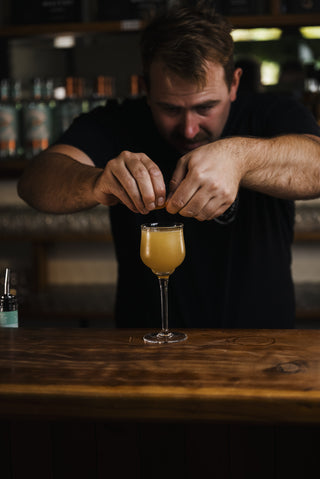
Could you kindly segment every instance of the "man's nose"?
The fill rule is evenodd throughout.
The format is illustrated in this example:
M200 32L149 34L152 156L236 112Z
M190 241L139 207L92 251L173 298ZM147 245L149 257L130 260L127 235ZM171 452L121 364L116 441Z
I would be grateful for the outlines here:
M184 136L185 138L190 139L194 138L198 133L200 129L198 121L197 116L195 113L191 112L186 112L183 117L182 119L181 126L181 132Z

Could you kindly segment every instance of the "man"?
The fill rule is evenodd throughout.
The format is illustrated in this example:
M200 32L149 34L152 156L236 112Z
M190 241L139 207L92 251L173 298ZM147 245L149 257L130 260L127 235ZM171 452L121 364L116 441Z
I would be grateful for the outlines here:
M320 193L320 157L319 128L310 114L299 104L288 98L245 94L236 98L242 71L234 68L231 27L225 20L211 11L199 8L175 8L151 22L142 35L141 48L147 99L127 100L120 105L110 102L106 106L79 118L58 142L31 162L19 182L19 193L29 204L41 210L58 213L72 212L102 204L109 206L118 264L118 284L115 316L118 327L160 327L159 291L156 277L141 261L139 256L140 224L152 221L184 221L186 258L169 280L170 326L191 327L289 328L294 326L294 297L291 273L291 248L294 220L293 199L317 197Z

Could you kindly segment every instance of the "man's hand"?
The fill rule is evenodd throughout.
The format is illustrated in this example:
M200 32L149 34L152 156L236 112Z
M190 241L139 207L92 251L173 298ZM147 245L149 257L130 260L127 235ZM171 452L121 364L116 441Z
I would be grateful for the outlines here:
M238 192L239 185L241 178L241 163L237 154L228 142L228 140L220 140L196 149L180 158L170 183L170 190L167 205L167 211L173 214L177 213L187 217L193 217L200 221L210 220L219 216L225 212L235 200Z
M97 179L94 188L94 196L98 202L107 205L112 205L121 202L134 212L144 214L156 208L164 205L166 196L166 191L163 176L158 166L146 155L142 153L134 153L127 151L123 151L119 156L109 161L103 171Z

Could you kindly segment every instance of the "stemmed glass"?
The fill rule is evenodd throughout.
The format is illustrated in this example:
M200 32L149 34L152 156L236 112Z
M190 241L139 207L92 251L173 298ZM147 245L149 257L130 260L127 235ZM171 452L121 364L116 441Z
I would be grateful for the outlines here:
M165 224L153 223L141 224L141 235L140 256L145 265L149 267L157 276L159 281L161 300L161 308L162 328L161 332L149 333L144 336L144 341L150 343L170 343L183 341L187 339L187 335L181 332L173 332L168 329L168 286L169 276L174 272L175 268L181 264L185 257L185 247L182 223Z

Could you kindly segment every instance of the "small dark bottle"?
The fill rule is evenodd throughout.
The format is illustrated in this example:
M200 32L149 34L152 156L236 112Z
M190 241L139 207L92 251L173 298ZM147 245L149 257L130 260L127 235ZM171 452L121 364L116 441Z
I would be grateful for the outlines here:
M4 290L4 294L0 296L0 327L18 327L18 309L17 300L15 295L10 294L10 269L6 268L5 275Z

